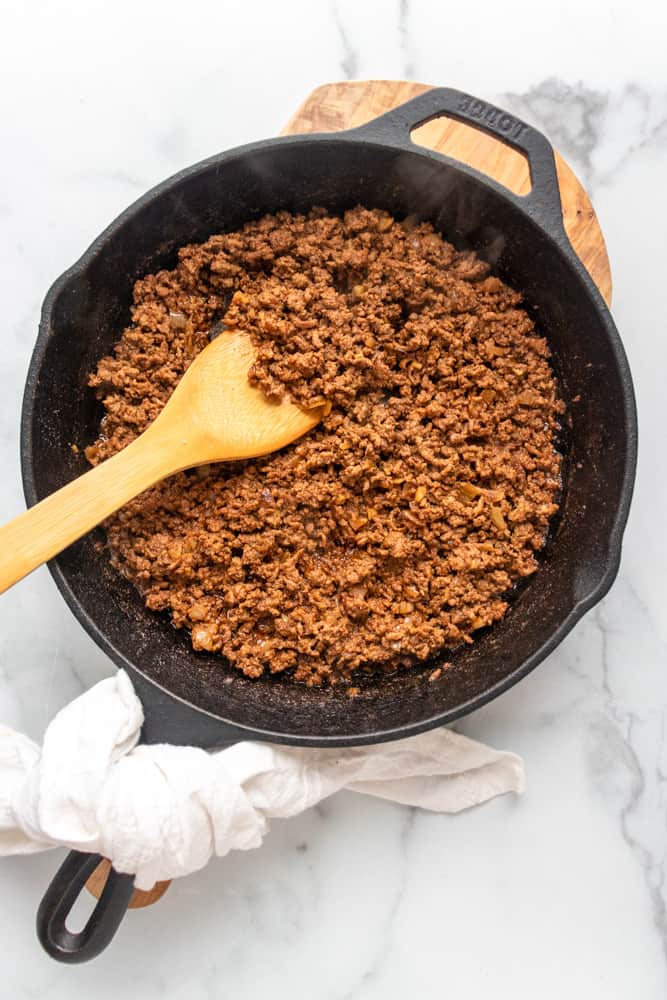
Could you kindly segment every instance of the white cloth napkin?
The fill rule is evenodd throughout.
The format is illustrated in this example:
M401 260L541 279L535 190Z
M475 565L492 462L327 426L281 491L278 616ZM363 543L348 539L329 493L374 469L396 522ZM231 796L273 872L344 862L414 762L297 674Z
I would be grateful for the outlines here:
M357 749L310 749L246 742L212 753L197 748L166 745L137 745L143 718L142 706L125 671L113 677L102 681L59 712L47 729L42 748L20 733L0 725L0 855L25 854L60 845L108 857L119 872L134 873L136 887L149 890L155 882L186 875L205 866L212 856L259 847L269 828L269 818L294 816L343 788L438 812L457 812L509 791L520 793L525 785L522 760L512 753L496 751L444 728L391 743Z

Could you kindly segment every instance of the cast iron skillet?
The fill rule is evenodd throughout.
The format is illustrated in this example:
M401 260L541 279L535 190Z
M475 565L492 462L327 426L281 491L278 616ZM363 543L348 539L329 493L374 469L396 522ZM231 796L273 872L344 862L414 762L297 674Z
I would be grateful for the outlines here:
M213 655L193 652L186 634L174 630L167 619L147 611L133 587L110 569L93 532L49 564L58 587L81 624L116 664L129 672L145 708L144 740L212 747L248 738L308 746L350 746L392 740L447 723L485 704L528 674L607 591L616 575L635 472L637 427L631 376L618 333L600 294L569 244L564 230L552 149L545 137L511 115L458 91L437 88L353 131L269 139L223 153L187 169L147 193L113 222L75 265L54 283L46 298L25 391L21 444L25 495L30 506L86 469L84 458L70 447L94 441L101 412L85 378L111 347L127 321L133 283L137 277L174 264L178 248L276 210L304 211L317 204L337 213L359 204L383 208L400 217L413 213L433 223L450 240L489 257L501 276L520 290L550 344L569 415L565 442L567 458L562 508L539 571L518 595L505 619L464 650L440 656L405 676L369 681L355 700L336 690L315 690L271 680L249 681ZM72 852L52 882L37 914L39 939L51 956L70 963L91 958L106 946L121 921L132 891L132 876L113 873L83 932L69 933L64 920L99 857ZM443 113L496 136L528 157L532 184L530 195L519 197L471 168L412 144L410 130ZM446 658L455 664L437 682L428 682L429 673Z

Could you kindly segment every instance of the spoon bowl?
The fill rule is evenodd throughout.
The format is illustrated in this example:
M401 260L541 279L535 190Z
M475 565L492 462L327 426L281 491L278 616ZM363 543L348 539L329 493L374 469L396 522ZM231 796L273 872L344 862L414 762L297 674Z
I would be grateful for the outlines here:
M248 373L257 357L250 338L242 332L222 332L197 356L179 383L162 412L142 436L149 435L154 448L164 441L174 458L178 454L183 464L171 472L206 463L254 458L279 450L311 430L321 419L322 407L306 411L287 400L271 401L248 381Z
M287 400L271 401L247 380L256 356L251 339L241 331L222 332L194 359L159 415L140 436L117 454L54 493L0 529L0 593L43 564L139 494L166 477L193 466L258 457L283 448L312 429L322 419L323 407L306 411Z

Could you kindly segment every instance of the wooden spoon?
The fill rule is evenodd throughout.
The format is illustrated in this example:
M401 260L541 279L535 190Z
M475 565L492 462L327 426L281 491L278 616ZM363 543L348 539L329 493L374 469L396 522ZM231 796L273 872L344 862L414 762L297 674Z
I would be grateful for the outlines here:
M0 529L0 594L72 543L133 498L166 477L190 467L223 461L253 458L281 449L313 428L322 419L322 408L305 411L286 400L271 402L248 382L248 372L256 357L250 338L239 332L224 332L215 338L192 362L159 416L137 439L117 454L71 482Z

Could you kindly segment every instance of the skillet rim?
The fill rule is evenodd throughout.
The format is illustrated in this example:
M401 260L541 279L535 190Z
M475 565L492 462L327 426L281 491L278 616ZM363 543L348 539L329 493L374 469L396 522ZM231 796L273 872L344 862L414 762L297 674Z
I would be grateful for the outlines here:
M106 244L138 211L198 174L262 150L321 143L369 146L405 152L442 163L487 187L534 226L538 227L585 291L602 322L616 366L623 397L623 422L626 438L625 466L616 513L607 539L599 576L543 643L512 672L476 696L456 706L415 722L373 732L326 735L289 733L253 727L225 717L186 700L145 673L114 646L74 595L58 557L46 564L67 605L92 639L117 665L176 703L222 726L237 739L255 739L300 746L362 746L406 737L449 723L485 705L526 677L560 644L586 612L603 598L615 580L620 563L623 537L633 493L637 458L637 412L631 373L623 345L610 312L594 282L572 248L562 227L554 230L538 223L527 204L490 178L464 163L412 143L408 134L389 139L378 118L358 128L341 132L283 136L249 143L215 155L183 169L149 190L118 215L87 248L78 260L53 282L43 302L38 334L29 365L23 399L20 429L21 466L24 494L29 507L38 502L32 426L39 375L52 334L51 323L55 303L68 284L87 270L103 250Z

